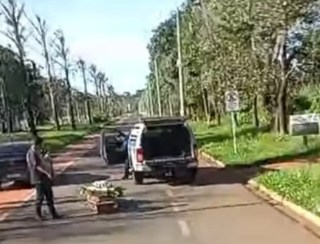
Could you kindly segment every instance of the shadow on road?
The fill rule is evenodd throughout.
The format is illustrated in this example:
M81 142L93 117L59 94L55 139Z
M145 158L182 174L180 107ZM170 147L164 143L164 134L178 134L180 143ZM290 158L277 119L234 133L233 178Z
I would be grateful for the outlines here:
M273 169L269 169L257 167L244 167L226 166L225 168L207 167L203 167L199 168L196 180L192 185L195 186L218 185L219 184L247 184L248 181L258 175L272 170Z
M254 202L233 204L213 206L194 208L184 208L188 204L183 204L177 205L182 208L178 211L173 211L169 204L165 204L162 202L158 202L159 206L149 207L150 202L146 201L141 201L131 202L129 201L125 203L123 201L122 204L128 204L131 206L122 205L122 211L120 214L102 215L97 216L94 213L88 212L79 215L69 216L65 219L60 221L48 221L41 224L26 216L25 218L20 220L19 224L9 227L8 226L2 227L0 224L0 232L5 236L11 239L19 239L31 237L36 237L41 234L41 229L46 227L46 233L53 237L63 237L74 235L74 231L82 227L86 227L79 232L77 230L77 235L105 234L111 229L113 229L110 223L114 226L118 226L124 221L131 221L152 220L159 217L175 217L180 214L185 213L190 213L228 208L237 208L246 207L263 204L263 202L259 201ZM121 213L126 213L125 215Z
M33 207L35 203L35 200L33 199L23 202L21 201L16 201L8 202L4 204L0 204L0 212L10 210L17 210L30 207ZM55 205L59 205L71 203L76 203L82 201L82 200L73 196L61 197L55 198Z
M56 180L54 185L57 186L63 186L74 185L87 184L91 183L95 181L106 180L110 178L110 176L102 175L97 175L89 173L66 173L68 174L63 174L58 176Z

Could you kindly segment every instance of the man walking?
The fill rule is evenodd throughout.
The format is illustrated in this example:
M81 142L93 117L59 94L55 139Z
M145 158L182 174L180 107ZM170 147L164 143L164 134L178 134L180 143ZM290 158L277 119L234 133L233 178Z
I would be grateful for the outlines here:
M36 215L39 220L43 220L42 211L42 204L45 197L51 215L53 219L58 219L61 217L57 213L54 204L53 194L52 187L52 175L45 168L42 161L43 161L42 156L40 150L41 150L42 138L36 137L33 144L28 151L26 157L30 174L31 184L35 186L36 192Z

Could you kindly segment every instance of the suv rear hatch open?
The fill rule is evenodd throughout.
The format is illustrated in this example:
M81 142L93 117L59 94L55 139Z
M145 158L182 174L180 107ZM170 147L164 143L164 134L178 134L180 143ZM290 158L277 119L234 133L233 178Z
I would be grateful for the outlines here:
M146 162L151 161L169 161L182 160L193 157L192 156L191 135L188 129L184 124L184 120L178 120L145 122L146 126L146 129L143 133L141 142L143 150L144 159Z

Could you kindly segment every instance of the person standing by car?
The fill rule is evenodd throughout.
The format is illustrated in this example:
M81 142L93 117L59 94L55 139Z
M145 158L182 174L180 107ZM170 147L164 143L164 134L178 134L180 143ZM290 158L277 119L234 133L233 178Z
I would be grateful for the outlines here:
M30 175L31 184L35 186L36 192L36 215L39 220L43 220L42 211L42 204L45 197L51 215L53 219L58 219L61 217L57 213L54 205L54 201L52 187L52 175L46 169L43 164L43 159L41 153L42 138L36 137L34 141L27 153L26 158Z
M122 147L122 152L123 150L126 155L125 160L124 171L124 175L122 179L124 179L124 180L129 178L130 170L129 160L128 153L128 142L129 136L126 136L124 139Z
M118 149L118 151L122 152L124 156L124 174L122 178L124 180L129 178L130 170L129 160L128 155L128 145L129 135L126 135L120 131L118 131L119 135L117 137L117 141L120 142L121 145L120 146Z

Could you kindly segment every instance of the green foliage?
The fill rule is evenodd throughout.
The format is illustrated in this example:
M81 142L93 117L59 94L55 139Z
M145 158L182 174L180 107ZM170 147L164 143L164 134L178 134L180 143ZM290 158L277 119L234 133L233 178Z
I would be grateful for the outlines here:
M204 122L193 123L192 126L195 131L198 144L200 149L218 159L229 165L246 165L259 164L265 162L275 162L283 160L289 160L301 155L305 156L310 155L319 155L320 149L320 138L317 136L309 138L310 143L308 149L303 146L303 141L301 137L281 136L268 132L267 128L262 128L258 129L254 128L249 125L243 125L237 128L237 141L238 153L235 155L233 148L233 141L230 121L225 121L224 126L209 126Z
M118 198L124 196L124 194L125 188L121 187L122 186L117 186L106 180L104 181L97 181L87 185L82 186L80 190L80 195L83 195L87 197L89 196L93 196L97 197L104 198L111 200L117 199Z
M276 192L287 199L292 201L297 204L317 214L320 214L320 168L317 164L317 166L307 167L299 169L270 172L264 174L258 177L258 182L262 184L266 187Z
M263 123L271 124L281 118L288 116L291 111L298 111L309 106L301 99L295 99L300 88L315 81L320 68L319 61L319 31L314 31L314 22L319 16L317 1L292 0L288 1L270 0L265 1L251 0L237 0L233 1L215 0L206 1L202 0L200 5L194 5L192 1L186 1L180 8L182 55L183 76L185 83L185 101L189 118L207 118L214 116L217 120L225 113L224 96L226 90L237 89L240 94L242 107L248 114L239 116L242 122L249 123L258 120ZM150 73L148 81L149 92L155 97L155 85L153 61L157 58L159 62L160 84L165 114L171 114L170 109L176 113L179 109L178 73L176 64L177 56L177 28L176 13L174 13L155 29L149 43L150 63ZM252 116L252 111L253 96L261 100L258 105L258 118ZM281 131L285 131L286 123L282 120L280 125ZM152 104L154 108L158 105L153 98ZM149 97L144 95L140 98L145 100ZM167 106L171 102L174 106ZM152 111L150 103L148 109Z
M39 129L39 135L44 141L45 147L51 152L55 152L63 148L67 145L71 144L81 139L85 136L97 130L98 127L96 125L92 126L86 125L80 125L77 131L72 131L69 126L65 126L61 128L61 131L57 131L50 127ZM30 134L26 132L20 132L18 133L14 133L10 135L8 134L0 134L0 143L10 141L25 141L33 139Z
M104 114L95 114L93 117L93 123L95 123L95 124L108 122L110 118L109 117L108 115Z

